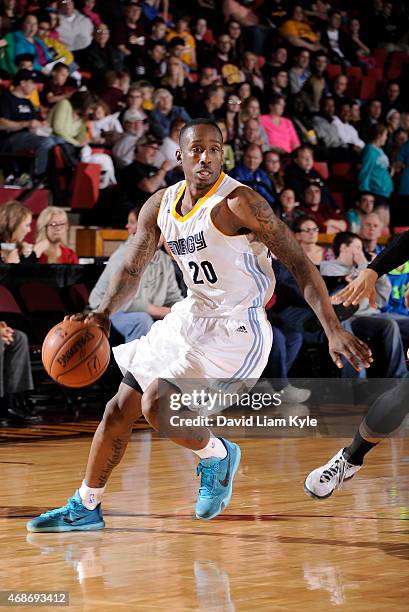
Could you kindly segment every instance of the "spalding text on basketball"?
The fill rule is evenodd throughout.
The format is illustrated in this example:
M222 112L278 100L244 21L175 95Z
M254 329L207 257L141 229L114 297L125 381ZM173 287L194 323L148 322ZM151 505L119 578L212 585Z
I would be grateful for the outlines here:
M61 366L65 368L74 355L86 345L90 341L94 338L94 334L89 331L87 331L72 345L73 346L57 359L57 361Z

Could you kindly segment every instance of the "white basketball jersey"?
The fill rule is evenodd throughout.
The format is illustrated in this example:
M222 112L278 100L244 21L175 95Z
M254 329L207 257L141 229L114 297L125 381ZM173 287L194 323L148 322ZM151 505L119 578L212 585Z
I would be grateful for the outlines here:
M211 219L211 210L242 183L222 173L220 177L207 194L198 200L196 204L186 215L182 216L176 211L177 204L186 189L186 182L182 181L168 188L163 196L158 216L158 225L183 274L184 280L188 288L188 296L179 306L194 316L213 317L252 318L253 309L263 308L270 299L274 291L275 279L268 250L266 246L256 240L253 234L234 236L225 235L215 227Z

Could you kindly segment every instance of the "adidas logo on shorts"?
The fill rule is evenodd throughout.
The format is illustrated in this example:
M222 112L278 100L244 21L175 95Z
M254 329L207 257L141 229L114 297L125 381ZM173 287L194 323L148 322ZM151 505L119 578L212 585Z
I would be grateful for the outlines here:
M247 333L248 333L246 327L244 325L240 325L242 326L238 326L240 327L236 329L236 332Z

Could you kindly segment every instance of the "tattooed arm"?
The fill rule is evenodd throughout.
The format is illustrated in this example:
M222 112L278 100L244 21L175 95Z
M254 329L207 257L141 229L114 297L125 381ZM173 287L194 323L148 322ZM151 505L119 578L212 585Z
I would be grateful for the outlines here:
M162 197L165 190L163 189L150 196L142 208L138 218L137 232L131 239L123 264L112 278L109 286L98 308L87 316L82 314L75 315L71 318L88 322L92 320L100 325L109 333L109 317L130 299L136 292L142 275L147 265L155 253L160 238L160 230L157 224L157 217Z
M331 357L338 367L342 367L341 355L345 356L355 368L359 370L359 359L368 368L370 361L370 352L364 343L343 330L334 311L324 282L317 269L304 253L289 228L280 220L276 216L266 201L258 194L247 188L239 188L233 192L228 204L232 224L238 229L244 227L248 229L279 258L295 277L307 303L311 306L322 325L328 339Z

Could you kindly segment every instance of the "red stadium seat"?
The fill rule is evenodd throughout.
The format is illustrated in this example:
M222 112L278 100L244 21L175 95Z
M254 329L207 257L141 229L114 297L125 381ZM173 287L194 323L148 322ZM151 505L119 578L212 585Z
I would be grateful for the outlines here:
M88 289L85 284L81 283L73 285L69 288L69 298L70 304L75 312L79 312L83 310L88 303L89 297L89 293Z
M333 177L342 178L346 180L354 180L354 175L353 166L351 163L343 162L339 162L337 163L333 163L331 168Z
M11 292L5 286L0 286L0 313L11 313L15 314L22 315L22 312L15 299Z
M384 67L389 53L387 49L385 48L377 48L373 51L372 55L376 61L377 65L377 67L383 70Z
M323 180L327 180L329 176L329 172L328 165L326 162L319 162L315 161L313 167L320 175L321 176Z
M371 76L364 76L361 82L359 93L359 99L366 100L377 97L378 83L376 79Z
M401 75L404 64L408 62L408 53L404 51L396 51L391 54L391 58L386 71L386 78L389 80L393 80L398 79Z
M328 64L327 67L326 71L328 76L330 80L334 79L337 76L342 72L341 66L337 64Z
M100 184L101 166L98 164L86 163L80 162L76 167L74 175L72 187L71 208L74 209L90 209L94 207L99 197Z
M339 192L331 192L331 194L335 202L339 209L344 210L344 200L343 193Z

